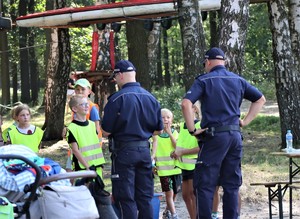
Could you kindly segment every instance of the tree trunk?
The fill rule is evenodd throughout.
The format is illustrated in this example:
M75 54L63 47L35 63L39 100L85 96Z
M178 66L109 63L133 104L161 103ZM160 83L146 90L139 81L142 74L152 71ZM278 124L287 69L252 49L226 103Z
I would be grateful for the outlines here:
M275 69L275 78L276 94L278 103L281 126L282 147L286 146L285 138L286 130L291 129L293 133L295 143L299 142L300 130L299 131L300 123L300 108L299 79L294 64L292 52L290 33L285 4L285 0L271 0L268 4L273 44L273 57Z
M39 84L39 76L37 68L37 62L34 45L35 45L35 32L31 27L31 29L30 33L28 37L29 55L29 65L30 73L31 97L33 105L37 105L38 104ZM28 12L30 13L34 13L34 0L30 0L28 6Z
M153 24L153 28L149 35L149 37L147 43L148 54L149 64L149 74L151 79L151 83L150 87L152 88L154 85L154 87L158 85L158 67L159 59L158 61L159 55L160 38L161 32L161 23L159 22L154 22Z
M220 16L220 10L216 11L210 11L209 14L210 32L210 47L217 47L219 46L219 42L220 38L219 39L220 33L220 21L221 23Z
M10 87L9 68L9 60L8 45L7 32L5 31L0 31L0 48L1 68L1 79L2 93L1 104L6 105L10 103Z
M163 28L162 30L163 44L163 57L164 73L164 81L165 86L170 87L171 87L171 81L169 59L168 42L168 40L167 29Z
M222 0L221 5L221 9L222 17L220 35L220 47L225 50L227 58L227 63L229 70L239 74L242 74L244 67L245 43L249 17L249 0L240 1L230 0Z
M19 84L18 75L18 64L19 51L16 49L11 52L11 58L10 62L14 64L11 64L10 67L10 73L12 77L12 87L13 91L12 98L12 103L14 103L18 102L18 88ZM11 42L17 42L18 40L18 35L16 26L14 26L12 27L11 36ZM11 10L10 15L13 23L16 19L16 12L17 8L12 7ZM14 5L15 4L15 0L11 0L10 3L10 5Z
M44 140L57 140L62 138L62 132L64 125L64 117L66 98L67 88L67 84L69 76L70 68L71 57L70 38L68 29L60 29L52 28L51 31L51 39L50 50L47 68L47 75L45 91L45 121L43 129L45 129L44 136ZM65 2L58 0L54 6L56 8L61 8L65 6Z
M157 83L157 87L154 89L158 89L162 87L163 85L164 87L163 76L162 71L163 73L162 64L162 59L161 55L162 57L161 44L161 39L159 40L158 51L158 55L157 70L157 79L156 77L157 82L155 83Z
M289 0L289 13L290 29L291 37L292 49L295 65L297 69L298 73L298 77L300 74L300 30L300 20L299 18L300 4L299 0Z
M19 38L20 58L20 62L21 82L21 102L25 103L29 103L31 101L30 94L30 83L29 66L29 62L27 45L28 35L28 28L20 27L19 28ZM28 14L27 13L27 1L19 1L19 14L20 16Z
M97 65L97 70L101 71L110 70L112 69L111 62L110 63L112 57L110 55L110 49L109 51L110 45L110 34L114 34L114 39L116 35L116 33L112 33L110 27L107 27L107 24L105 30L98 31L99 35L99 51L100 51L98 60ZM102 114L106 100L105 94L106 96L107 92L109 94L116 90L114 88L112 91L112 86L110 86L110 82L106 81L108 80L104 80L102 81L97 81L95 85L95 101L99 106L99 115L102 116Z
M178 0L179 17L179 21L181 32L182 44L183 50L183 54L184 74L183 79L185 86L186 90L190 88L196 76L200 74L203 69L203 67L201 63L203 59L205 50L205 42L204 31L203 31L201 14L199 10L198 0Z
M128 45L128 54L129 60L133 63L136 68L136 75L137 81L141 83L141 84L145 89L150 90L150 83L149 66L147 43L144 43L148 41L149 33L145 30L144 25L144 21L142 20L134 20L136 21L131 21L126 23L126 34Z

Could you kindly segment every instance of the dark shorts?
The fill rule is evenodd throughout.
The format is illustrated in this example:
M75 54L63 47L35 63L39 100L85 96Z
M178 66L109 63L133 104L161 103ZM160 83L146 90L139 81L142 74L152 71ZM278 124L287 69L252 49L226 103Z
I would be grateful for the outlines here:
M182 170L182 181L186 181L192 179L193 179L194 174L194 170Z
M174 194L176 194L180 191L178 190L181 185L181 182L182 178L181 174L177 174L179 175L166 176L162 176L160 177L161 187L163 192L167 192L173 190Z

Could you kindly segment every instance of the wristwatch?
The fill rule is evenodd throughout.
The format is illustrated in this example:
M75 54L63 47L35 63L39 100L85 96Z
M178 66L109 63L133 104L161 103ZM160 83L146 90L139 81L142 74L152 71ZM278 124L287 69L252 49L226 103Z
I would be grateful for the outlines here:
M196 128L192 131L189 131L189 134L193 135L195 133L197 129Z

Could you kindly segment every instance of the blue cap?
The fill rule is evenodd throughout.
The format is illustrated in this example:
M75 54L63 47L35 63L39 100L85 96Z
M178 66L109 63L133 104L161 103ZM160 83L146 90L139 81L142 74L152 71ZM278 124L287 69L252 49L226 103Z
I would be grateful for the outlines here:
M225 55L223 51L220 48L214 47L210 49L205 53L205 59L214 59L225 60Z
M132 63L130 61L126 60L121 60L117 62L115 66L114 71L113 73L115 74L120 72L124 72L135 71L136 69Z

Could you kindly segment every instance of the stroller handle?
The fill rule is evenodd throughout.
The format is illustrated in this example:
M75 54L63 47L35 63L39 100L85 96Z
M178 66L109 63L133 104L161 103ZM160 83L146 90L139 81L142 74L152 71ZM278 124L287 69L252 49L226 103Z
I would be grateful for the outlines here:
M37 184L40 186L51 182L54 181L65 179L69 179L84 178L95 178L97 177L97 173L95 171L87 170L85 171L83 171L69 172L57 174L40 179L39 183Z

